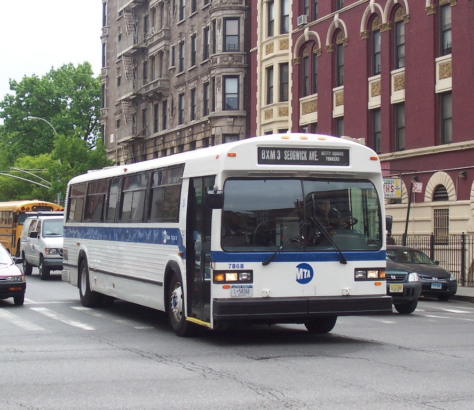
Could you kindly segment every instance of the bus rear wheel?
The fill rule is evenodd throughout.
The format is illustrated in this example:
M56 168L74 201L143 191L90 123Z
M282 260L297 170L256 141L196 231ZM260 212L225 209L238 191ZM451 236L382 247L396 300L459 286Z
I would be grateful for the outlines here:
M186 320L185 313L185 301L181 275L175 272L172 272L171 279L169 283L167 295L169 305L168 306L168 313L171 326L176 335L183 337L187 337L193 334L195 329L194 325Z
M80 265L79 276L79 280L78 282L79 286L79 290L81 302L84 307L95 307L99 304L100 294L91 290L90 287L89 277L88 262L84 259Z
M321 317L310 320L304 323L306 328L310 333L317 334L324 334L328 333L333 329L335 325L337 320L337 316L328 316L326 317Z

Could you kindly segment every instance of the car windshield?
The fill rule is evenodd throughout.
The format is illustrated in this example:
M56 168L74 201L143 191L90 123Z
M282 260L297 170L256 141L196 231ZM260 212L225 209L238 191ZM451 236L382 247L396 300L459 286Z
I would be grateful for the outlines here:
M427 255L420 251L413 249L391 249L387 250L387 254L390 259L395 262L401 263L418 264L435 264Z
M379 250L382 245L381 212L378 195L375 186L368 180L304 179L227 179L224 188L224 205L222 214L221 245L224 250L252 252L269 251L329 251L334 251L335 245L341 250Z
M43 224L43 233L45 237L52 236L63 236L63 223L62 219L58 220L45 220Z

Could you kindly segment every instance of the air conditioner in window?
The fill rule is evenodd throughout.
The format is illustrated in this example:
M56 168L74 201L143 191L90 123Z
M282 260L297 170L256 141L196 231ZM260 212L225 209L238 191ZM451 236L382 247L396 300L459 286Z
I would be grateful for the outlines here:
M301 15L297 17L297 25L300 26L306 24L307 24L308 21L307 16L308 15Z
M155 27L151 27L150 31L150 35L154 35L155 33Z

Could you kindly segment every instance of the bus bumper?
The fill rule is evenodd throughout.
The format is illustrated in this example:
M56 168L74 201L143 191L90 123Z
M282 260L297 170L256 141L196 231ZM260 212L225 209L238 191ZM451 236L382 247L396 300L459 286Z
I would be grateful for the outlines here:
M239 321L285 323L302 323L312 318L326 316L384 315L392 313L392 297L385 296L353 296L290 298L256 298L214 299L213 304L213 321Z

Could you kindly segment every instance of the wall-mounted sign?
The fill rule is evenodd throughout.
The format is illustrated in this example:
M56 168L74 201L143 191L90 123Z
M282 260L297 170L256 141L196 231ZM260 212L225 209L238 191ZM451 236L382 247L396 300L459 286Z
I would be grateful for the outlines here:
M384 197L386 198L397 199L401 199L401 190L402 192L401 186L402 186L400 178L384 178Z

